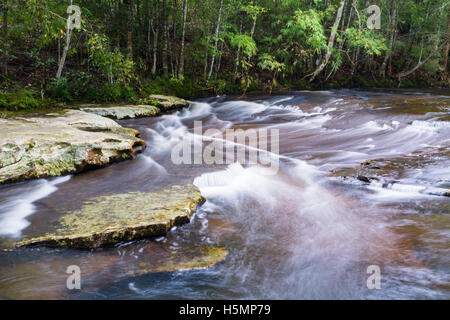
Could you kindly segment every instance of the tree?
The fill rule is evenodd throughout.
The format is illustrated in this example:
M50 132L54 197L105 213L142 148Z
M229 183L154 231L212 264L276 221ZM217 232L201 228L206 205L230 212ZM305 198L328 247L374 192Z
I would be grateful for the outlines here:
M133 38L132 34L133 14L133 0L124 0L125 6L126 4L127 18L127 25L126 38L127 46L126 55L127 59L132 61L133 59Z
M341 1L340 6L338 9L336 16L336 19L332 28L330 36L328 43L327 51L325 57L325 58L315 71L311 74L310 82L311 82L316 78L318 74L322 72L322 71L328 63L331 56L334 45L335 37L336 39L337 30L341 20L344 6L346 1Z
M182 26L182 32L181 45L179 63L179 67L178 74L181 79L184 75L184 52L185 42L186 22L188 5L188 1L184 0L183 3L183 12L182 17L183 15Z
M214 52L212 56L212 60L210 66L210 70L207 78L206 85L208 85L213 71L216 56L218 48L218 42L219 32L221 24L222 13L223 7L223 0L221 0L219 10L217 23L214 35Z
M1 7L3 17L2 30L2 49L1 47L3 59L1 69L4 76L7 77L8 71L8 0L2 0Z
M67 55L67 54L69 50L73 28L70 20L67 20L66 37L66 42L64 47L62 56L59 62L57 74L56 72L56 78L60 80L65 63ZM72 6L72 2L71 0L71 4ZM69 14L69 9L68 12Z

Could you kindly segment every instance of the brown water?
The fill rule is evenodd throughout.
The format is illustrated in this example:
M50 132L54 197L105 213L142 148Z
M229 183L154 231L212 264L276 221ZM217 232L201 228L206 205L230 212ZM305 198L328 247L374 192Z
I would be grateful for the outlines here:
M378 90L374 91L342 90L314 92L290 92L275 96L255 96L244 100L225 96L193 102L189 110L157 118L121 121L123 125L139 129L149 148L134 160L72 177L36 181L0 188L0 232L4 242L41 233L51 222L67 212L79 208L84 201L96 196L135 191L150 191L163 185L192 179L207 199L190 224L173 230L165 237L143 240L91 251L37 248L0 253L0 298L97 299L145 299L178 298L197 299L234 298L313 299L320 298L343 299L450 299L450 198L432 194L442 194L450 190L450 94L443 91ZM171 159L171 150L188 136L206 145L206 138L194 134L194 121L202 121L203 129L251 129L270 130L279 129L279 156L266 152L280 166L276 174L266 167L235 163L230 165L207 164L175 165ZM188 257L191 247L213 245L227 248L231 252L225 261L208 270L168 272L134 277L128 273L136 269L142 261L162 260L166 249L176 250ZM380 181L367 184L355 179L343 179L332 173L356 168L367 159L378 159L384 165L376 173ZM66 267L77 264L82 269L82 290L74 292L66 289ZM367 267L375 264L381 268L381 290L369 290L367 286Z

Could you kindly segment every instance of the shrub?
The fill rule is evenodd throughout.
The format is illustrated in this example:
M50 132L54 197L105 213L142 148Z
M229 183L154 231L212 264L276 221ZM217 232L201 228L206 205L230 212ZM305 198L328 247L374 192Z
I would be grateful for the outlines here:
M73 100L72 96L70 93L69 87L69 83L67 78L61 78L59 79L53 79L50 83L47 89L47 95L52 98L58 101L67 101L69 102Z
M120 84L115 83L117 84L108 84L104 86L102 91L101 100L104 102L116 102L120 100L122 96L122 89L120 85Z
M28 111L43 109L46 105L45 100L44 102L36 91L28 90L25 89L15 93L8 93L0 92L0 108L4 110L11 111Z

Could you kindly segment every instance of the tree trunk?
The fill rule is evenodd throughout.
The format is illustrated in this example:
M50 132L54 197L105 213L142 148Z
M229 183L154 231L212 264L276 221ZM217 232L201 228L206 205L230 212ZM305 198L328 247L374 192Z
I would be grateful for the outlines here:
M399 83L400 82L402 78L406 77L413 73L427 62L442 48L443 48L443 44L440 45L440 46L437 44L433 51L430 53L428 57L421 61L414 67L410 70L405 72L398 73L395 77L399 79Z
M61 77L67 55L70 45L72 31L69 26L69 23L67 23L66 40L66 42L61 59L59 62L58 70L56 76L57 79L60 79Z
M219 71L220 71L222 57L222 53L219 53L219 55L216 69L214 81L214 82L216 86ZM222 41L221 46L221 47L219 51L222 52L223 50L224 43Z
M121 44L120 46L121 41L121 37L120 18L120 0L116 0L115 5L115 18L114 16L115 22L116 33L115 42L115 47L117 52L120 52Z
M415 67L414 67L410 70L406 72L401 72L396 75L398 79L399 85L400 86L402 79L403 78L408 76L413 73L421 67L426 63L441 49L447 44L447 41L445 41L440 45L439 46L440 38L441 29L439 24L438 32L436 38L436 42L434 50L422 61L420 56L419 61ZM448 33L447 36L448 38Z
M182 20L183 18L182 28L182 32L181 45L179 63L179 68L178 73L179 77L183 77L184 75L184 55L185 39L186 23L187 13L188 3L187 5L187 0L184 0L183 5L183 15Z
M310 82L312 82L321 72L325 67L327 65L332 53L332 49L333 49L338 27L342 18L343 10L346 1L340 1L340 6L337 13L335 22L332 29L328 44L327 52L324 60L314 72L311 77Z
M203 77L205 82L206 82L207 76L208 60L208 52L205 52L204 63Z
M177 18L178 6L178 2L177 0L173 0L173 4L172 25L172 32L173 30L172 39L170 44L171 46L170 55L172 68L172 72L173 76L178 76L179 64L179 55L175 53L178 52L177 43Z
M450 47L450 14L448 11L447 16L447 33L446 38L447 36L447 42L446 46L444 50L443 71L443 74L442 79L444 80L448 80L448 62Z
M126 35L127 39L127 51L126 55L128 60L133 60L133 40L132 33L133 13L133 4L132 0L125 0L125 2L127 10L127 31Z
M253 38L255 31L256 27L257 17L255 16L253 20L253 22L251 30L251 38ZM255 0L254 5L254 6L258 6L258 0Z
M233 82L235 83L237 79L238 70L239 66L240 56L241 49L241 45L239 43L238 47L238 51L237 51L235 63L233 75ZM241 14L240 27L239 32L240 36L242 34L243 18Z
M3 0L2 3L3 20L3 24L2 31L3 31L2 38L3 38L2 53L3 59L1 68L4 75L6 78L8 71L8 0Z
M167 4L167 0L163 0L163 36L164 40L163 45L163 72L165 77L167 77L169 72L168 61L168 41L169 43L168 34L168 19Z
M380 68L380 75L381 77L385 77L386 71L386 67L388 63L391 58L396 38L396 25L397 13L397 9L395 6L395 1L392 15L392 19L390 24L391 34L389 48L389 50L385 57L383 62Z
M358 46L354 56L354 60L353 60L350 78L352 81L358 65L358 60L360 52L360 47ZM357 16L359 25L359 30L361 33L362 26L361 22L361 18L357 7L357 1L355 0L353 0L352 4L352 8L353 8ZM350 15L350 20L351 18L351 13Z
M148 61L150 61L152 54L151 34L153 26L153 24L151 16L151 9L150 0L147 0L146 5L147 12L146 15L146 19L148 23L147 30L147 37L148 57Z
M158 44L159 30L159 25L153 33L153 64L151 73L154 75L156 74L157 64L157 59L158 51L157 53L158 48Z
M218 48L218 39L220 26L221 22L221 18L223 6L223 0L221 0L218 17L217 26L215 32L215 44L214 53L212 57L211 66L210 64L210 69L206 83L206 85L208 85L213 71L215 60L215 56L217 52Z

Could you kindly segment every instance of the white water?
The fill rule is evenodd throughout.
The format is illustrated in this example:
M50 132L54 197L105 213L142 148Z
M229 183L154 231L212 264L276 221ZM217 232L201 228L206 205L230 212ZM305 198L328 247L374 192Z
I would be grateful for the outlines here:
M148 144L147 150L135 161L88 173L71 181L73 190L78 190L82 183L90 180L92 194L85 198L112 192L127 192L131 188L152 188L160 181L176 183L190 177L207 200L188 225L173 229L167 236L148 241L120 244L120 258L130 256L137 262L151 254L152 245L167 245L170 250L199 245L209 245L227 248L230 252L226 261L208 270L129 278L129 266L122 262L114 266L114 275L121 272L127 280L124 290L113 286L104 296L113 293L115 298L131 297L160 298L256 298L294 299L399 298L448 298L448 239L447 198L438 196L449 182L447 153L435 149L448 144L449 137L448 124L441 120L442 114L425 115L390 113L396 107L394 103L382 102L387 108L372 108L358 105L373 99L364 94L355 93L343 99L331 92L303 92L293 95L254 101L224 101L224 96L207 102L196 102L188 109L156 119L137 119L126 122L140 131ZM197 145L213 142L227 142L219 136L193 133L193 120L202 120L204 129L280 129L280 156L266 151L267 158L280 160L279 170L235 163L227 167L220 165L175 166L171 161L171 150L188 136ZM417 157L417 161L405 162L405 167L391 169L400 176L385 178L396 183L348 184L338 179L330 181L329 174L336 166L354 168L367 159L376 159L391 156ZM379 265L382 269L382 291L369 291L366 286L368 265ZM32 208L44 192L31 198L32 192L24 192L22 196ZM14 218L25 223L17 229L23 230L27 217L21 219L17 205ZM38 181L42 189L52 190L50 182ZM100 251L115 254L118 247L110 250L106 248ZM229 142L237 149L250 147ZM421 161L437 158L429 164ZM79 201L75 196L66 202ZM54 201L62 199L59 192Z
M347 273L352 271L357 275L355 268L360 262L367 261L376 250L372 246L381 235L386 236L386 231L378 226L370 224L370 220L357 212L318 183L319 174L315 168L301 161L296 161L285 167L277 176L267 174L264 168L253 167L245 168L238 164L233 164L223 171L205 174L195 179L194 183L208 200L203 210L213 212L219 209L230 221L239 226L236 235L242 243L242 250L234 253L232 265L231 279L251 288L247 294L254 297L275 298L332 298L357 296L364 287ZM251 282L258 283L257 278L265 279L264 283L257 287Z
M26 218L35 212L35 202L48 196L58 190L56 186L69 180L72 176L67 176L49 180L39 180L32 190L16 196L10 199L0 207L0 236L20 237L21 231L30 225L29 221Z

